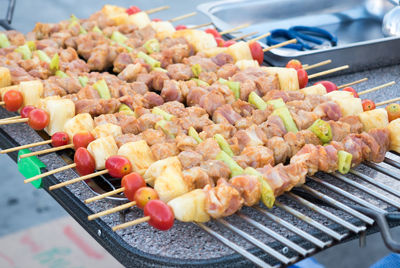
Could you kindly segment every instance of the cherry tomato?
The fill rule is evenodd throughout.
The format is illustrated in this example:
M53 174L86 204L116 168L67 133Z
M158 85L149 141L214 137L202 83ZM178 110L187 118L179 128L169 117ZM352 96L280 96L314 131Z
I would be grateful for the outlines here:
M252 58L257 61L260 65L263 63L264 58L264 54L263 50L261 46L258 42L251 42L249 45L250 50L252 55Z
M126 13L129 15L131 15L141 12L141 9L139 7L135 6L133 6L129 7L127 10L126 8Z
M330 93L328 92L336 91L337 89L337 87L333 82L329 81L320 81L318 82L317 82L313 85L321 84L325 87L327 92Z
M204 30L206 33L211 34L215 37L213 38L217 38L217 37L221 38L221 36L217 30L212 28L206 28L208 29Z
M150 216L149 224L155 228L161 230L167 230L171 228L173 226L174 222L174 215L172 210L168 205L163 202L159 200L152 200L148 202L144 208L144 215L146 216Z
M16 90L10 90L6 92L3 97L3 101L5 102L5 109L12 112L18 111L18 109L22 106L23 102L23 97L22 93Z
M369 111L375 109L375 103L371 100L367 99L363 99L365 100L362 100L362 106L364 111Z
M81 147L76 150L74 157L74 162L76 165L76 169L78 173L80 176L84 176L95 172L95 161L93 157L90 153L86 148Z
M306 87L308 82L308 76L307 72L303 69L298 69L297 72L298 77L299 87L302 88Z
M49 123L50 118L47 112L41 109L38 109L38 108L31 111L28 116L28 124L32 129L37 130L41 130L45 128Z
M108 158L105 163L105 168L108 169L109 173L112 177L119 178L121 178L128 174L132 171L132 165L130 162L125 156L116 155Z
M157 22L163 21L162 20L158 18L154 18L153 20L152 18L152 21Z
M287 63L286 68L293 68L297 70L301 69L303 68L301 63L300 61L296 59L293 59L291 60Z
M32 110L37 109L34 106L28 105L26 106L25 106L21 109L20 113L22 118L28 118L29 114Z
M178 30L182 30L187 29L187 26L185 25L178 25L174 28L178 31Z
M359 98L358 93L354 90L355 89L351 87L347 87L343 89L343 91L347 91L352 93L355 98Z
M63 132L57 132L53 134L51 138L52 139L52 143L51 143L53 147L57 147L67 145L69 142L69 137L67 133Z
M152 188L148 187L141 187L143 188L139 188L134 195L134 201L136 201L136 205L140 208L143 209L147 203L151 200L155 200L159 199L157 192Z
M216 37L215 40L217 43L218 47L224 47L225 41L224 39L220 37Z
M396 120L394 119L400 118L400 104L396 103L392 103L386 106L386 110L388 113L388 115L389 121Z
M139 188L146 187L146 183L142 176L135 172L133 172L123 177L121 182L121 186L125 188L124 191L125 196L131 201L134 201L134 196L136 192Z
M78 133L73 136L73 140L74 148L77 149L81 147L86 148L87 148L88 144L96 139L94 137L90 132L81 132L79 133Z
M225 41L223 46L226 47L228 47L236 43L236 41L232 40L229 40Z

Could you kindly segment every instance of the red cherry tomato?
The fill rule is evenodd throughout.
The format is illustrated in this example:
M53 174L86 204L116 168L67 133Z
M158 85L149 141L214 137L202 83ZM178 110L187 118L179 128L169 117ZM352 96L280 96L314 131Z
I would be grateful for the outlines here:
M298 69L297 72L298 77L299 87L302 88L306 87L308 82L308 76L307 72L303 69Z
M18 111L19 107L20 109L23 103L23 97L22 93L16 90L10 90L6 92L3 97L3 101L5 102L5 109L12 112Z
M327 92L329 93L329 92L337 90L337 87L333 82L329 81L321 81L317 82L313 85L321 84L325 87Z
M301 62L299 60L293 59L291 60L287 63L286 68L292 68L297 69L295 70L301 69L303 68Z
M225 41L223 46L226 47L228 47L236 43L236 41L232 40L229 40Z
M144 215L146 216L150 216L149 224L155 228L161 230L167 230L171 228L173 226L174 222L174 215L172 210L168 205L163 202L159 200L152 200L148 202L144 208Z
M388 105L387 105L385 109L387 110L388 114L389 121L396 120L394 119L400 118L400 104L396 103L392 103Z
M78 133L73 136L73 140L74 148L77 149L81 147L86 148L87 148L88 144L96 139L94 137L90 132L81 132L79 133Z
M174 28L178 31L178 30L182 30L187 29L187 26L185 25L178 25Z
M125 156L116 155L108 158L105 163L105 167L109 172L109 174L113 177L117 178L121 178L128 174L132 171L132 166L130 162Z
M51 138L52 142L53 143L51 143L53 147L57 147L67 145L69 142L69 137L67 133L63 132L57 132L53 134Z
M162 20L158 18L154 18L153 20L152 18L152 21L157 22L163 21Z
M135 6L133 6L129 7L127 10L126 8L126 13L129 15L131 15L141 12L141 9L139 7Z
M365 100L362 100L362 106L364 111L369 111L375 109L375 103L371 100L367 99L363 99Z
M221 36L217 30L212 28L206 28L208 29L204 30L205 32L213 35L215 39L216 38L218 37L221 38Z
M224 39L220 37L216 37L215 40L217 43L218 47L224 47L225 41Z
M34 106L28 105L26 106L25 106L21 109L20 113L22 118L28 118L29 114L32 110L37 109Z
M124 191L125 196L131 201L134 201L134 196L137 190L143 187L146 187L146 183L142 176L135 172L133 172L123 177L121 182L121 186L125 188Z
M358 93L354 90L355 89L351 87L347 87L343 89L343 91L347 91L352 93L355 98L359 98Z
M263 50L261 46L258 42L251 42L249 45L250 50L252 55L252 58L257 61L260 65L263 63L264 58L264 54Z
M86 148L81 147L76 150L74 157L74 162L76 165L76 169L78 173L80 176L84 176L95 172L95 161L93 157L90 153Z
M50 118L47 112L41 109L35 109L31 111L28 116L28 124L32 129L37 130L41 130L45 128L49 123Z
M148 187L142 187L137 190L134 196L134 201L136 201L136 205L140 208L143 209L147 203L151 200L155 200L159 199L157 192L152 188Z

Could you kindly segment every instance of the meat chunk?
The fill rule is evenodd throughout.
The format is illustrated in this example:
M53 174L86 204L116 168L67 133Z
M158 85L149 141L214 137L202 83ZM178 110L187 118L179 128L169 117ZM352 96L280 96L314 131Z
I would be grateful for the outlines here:
M163 143L158 143L151 146L151 150L154 156L157 160L161 160L172 156L176 156L179 153L177 148L176 147L175 143L170 143L167 142Z
M239 165L245 168L249 166L255 168L260 168L264 166L269 164L273 166L274 164L274 155L272 150L264 146L249 146L244 148L240 155L236 157L235 158Z
M167 70L170 77L175 80L188 80L193 77L193 73L191 68L187 65L178 63L179 64L172 64L167 67Z
M153 92L146 92L143 96L146 102L146 106L149 108L151 108L162 105L164 102L163 98L159 95Z
M350 132L353 133L361 133L363 129L363 125L360 120L359 117L354 115L355 116L346 116L339 119L340 122L346 123L350 125Z
M226 53L220 53L215 56L211 58L213 62L219 66L225 66L223 65L234 63L234 60L232 56Z
M339 121L335 121L332 120L328 121L328 122L331 128L332 134L332 139L333 141L337 141L339 142L343 140L346 136L350 134L351 126L347 123Z
M268 138L267 147L273 151L273 152L275 163L285 163L287 159L289 159L291 155L291 149L288 143L281 137L273 137L269 139Z
M133 134L125 134L115 137L115 141L116 141L118 147L120 147L126 143L131 142L135 142L141 140L141 137L137 135Z
M315 174L318 170L319 164L319 154L318 147L314 145L310 144L307 144L291 158L290 162L291 164L298 163L302 163L307 170L308 174L311 175Z
M180 151L194 151L197 145L197 142L193 137L185 135L179 135L176 137L176 141L177 147Z
M219 178L229 179L231 172L231 171L228 165L221 161L217 160L209 160L202 163L201 163L200 167L206 171L209 177L213 179L215 183Z
M141 133L140 132L140 137L147 142L148 145L151 146L158 143L165 143L166 141L166 136L163 131L159 130L151 129L146 129L146 130Z
M282 120L279 116L275 115L270 115L267 121L261 124L260 126L262 130L268 138L276 137L282 137L287 133L286 128Z
M115 113L118 109L120 105L119 101L115 99L83 99L75 102L75 105L76 113L88 113L93 116L98 116L104 114L110 114Z
M239 71L239 69L235 64L229 63L228 63L219 68L217 72L217 76L220 78L227 79L227 80L233 76Z
M213 114L213 121L217 123L227 123L232 125L236 124L234 123L241 118L241 116L233 110L232 106L228 104L226 104L222 106L216 109L216 110Z
M244 200L244 205L248 206L252 206L256 204L260 201L261 195L261 189L260 184L258 180L255 176L247 175L241 175L243 176L238 176L234 177L229 181L233 187L235 187L239 192Z
M318 105L313 111L315 113L319 116L319 118L323 119L336 121L340 119L342 116L341 110L339 105L335 102L327 101L329 102L325 102Z
M199 134L200 136L203 140L205 139L214 137L215 134L221 134L225 139L229 139L233 134L235 130L233 126L228 124L211 124L204 127L202 132Z
M201 162L203 158L202 155L194 151L183 151L179 153L178 157L182 165L183 169L187 169L200 165Z
M207 186L208 185L212 187L215 185L213 180L210 178L205 170L199 167L193 167L183 171L182 173L184 180L187 184L189 187L189 189L201 189Z
M164 80L164 85L161 91L161 96L166 102L173 101L177 101L181 102L183 101L183 97L180 90L179 85L176 81L172 80L166 80L165 82Z
M220 148L217 142L212 138L208 138L202 142L197 146L196 151L202 155L203 157L203 159L207 160L211 159L211 160L215 159L217 155L220 151Z
M380 128L376 128L368 131L368 135L372 136L379 145L380 147L378 152L374 151L375 147L370 148L373 149L371 155L370 160L374 162L382 162L384 159L386 152L389 150L390 146L390 137L389 130L387 129Z
M161 91L163 89L165 81L170 79L169 75L167 73L160 71L152 71L151 74L153 76L152 83L152 88L157 91Z

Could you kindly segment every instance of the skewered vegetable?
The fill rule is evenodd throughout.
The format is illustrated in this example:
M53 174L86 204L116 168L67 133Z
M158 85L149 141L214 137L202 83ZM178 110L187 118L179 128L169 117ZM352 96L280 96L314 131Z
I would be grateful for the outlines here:
M388 124L389 123L388 119L388 115L386 110L382 108L378 109L377 109L360 113L359 116L361 123L362 121L364 131L367 131L373 128L385 128Z
M23 103L23 98L22 93L16 90L8 90L4 95L3 100L5 104L5 109L9 111L14 112L18 111L21 107Z
M112 136L108 136L106 137L100 137L100 138L93 141L87 146L87 150L91 153L95 160L96 164L96 169L99 170L105 169L105 164L107 159L112 156L117 155L118 148L113 137ZM122 155L123 154L118 154L118 155Z
M291 60L287 63L286 68L292 68L296 70L300 69L304 68L303 67L300 61L296 59L293 59Z
M139 208L143 209L148 202L152 200L156 200L159 199L158 196L157 192L152 188L148 187L142 187L137 190L134 195L134 200Z
M102 99L111 99L111 95L109 89L105 80L103 79L98 81L94 84L93 83L93 88L97 90L99 94Z
M0 67L0 88L7 87L11 85L11 75L9 69L4 67Z
M47 112L41 109L35 109L31 111L28 116L28 123L31 128L35 130L42 130L46 127L48 126L50 120L49 116Z
M309 128L321 141L323 143L327 143L331 141L332 139L332 131L329 123L320 119L317 119Z
M318 82L317 82L313 85L323 85L325 88L327 93L334 91L337 91L338 90L337 85L330 81L320 81Z
M350 87L346 87L342 89L344 90L342 91L346 91L351 93L355 98L359 98L358 94L357 93L354 88Z
M132 165L132 170L140 174L144 174L155 161L155 160L150 148L144 140L139 141L126 143L119 148L118 153L114 153L120 155L127 157L130 161Z
M400 118L399 118L392 121L388 124L388 129L390 133L390 138L391 142L390 145L390 149L398 153L400 153L400 134L399 136L400 130Z
M87 131L83 131L85 132L79 132L73 135L73 142L75 150L82 147L85 148L87 148L90 143L95 140L95 139L91 133Z
M74 157L74 162L76 165L76 169L79 175L82 176L90 174L94 172L95 168L96 165L95 160L91 154L86 148L81 147L76 150Z
M90 114L86 113L81 113L66 121L64 125L64 130L69 136L72 140L76 133L85 132L91 132L94 128L94 121Z
M113 155L107 159L105 163L105 167L108 171L111 176L117 178L121 178L130 173L132 169L132 166L130 162L126 157L118 155Z
M163 202L159 200L152 200L148 202L144 208L144 215L150 217L149 224L155 228L159 229L160 230L166 230L170 229L173 225L174 221L174 215L172 210L168 205Z
M24 106L21 110L20 112L21 118L28 118L29 114L32 110L37 109L33 106L29 105L28 106Z
M288 91L299 90L299 81L298 77L297 72L296 70L291 68L271 67L260 67L268 73L273 74L277 74L279 79L280 87L281 90Z
M338 171L343 174L347 174L349 171L351 167L352 159L352 154L342 150L338 151Z
M53 147L57 147L66 145L68 144L70 140L68 134L64 132L55 132L51 137L51 144Z
M385 108L388 114L388 118L390 122L398 118L400 118L400 104L396 103L393 103L388 105L387 104L386 108Z
M301 89L307 86L308 82L308 76L307 72L303 69L299 69L298 68L297 73L299 88Z
M51 98L46 98L41 100L39 107L46 111L49 116L49 123L45 130L51 137L54 133L64 131L64 126L66 122L75 116L75 104L69 99L56 99L49 97Z
M101 124L97 126L93 129L92 133L95 139L97 139L101 137L113 136L115 138L118 136L122 135L122 130L120 126L114 124L108 123L104 123L106 124Z
M187 222L206 222L210 220L210 216L206 213L205 206L206 193L201 189L196 189L187 193L175 198L168 202L168 204L172 209L176 219L180 221Z
M365 100L362 100L362 104L363 108L364 111L368 111L372 110L376 108L375 105L375 103L371 100L367 99L363 99Z

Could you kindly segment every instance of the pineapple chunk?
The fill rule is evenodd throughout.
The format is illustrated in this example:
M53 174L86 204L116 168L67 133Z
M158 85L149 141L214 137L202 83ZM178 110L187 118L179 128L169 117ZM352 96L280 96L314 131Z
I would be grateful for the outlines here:
M11 85L11 75L9 69L4 67L0 67L0 88L7 87Z
M129 142L121 146L118 151L118 155L126 156L130 161L133 167L133 171L137 172L142 175L144 174L151 164L155 162L155 159L149 146L144 140L133 142Z
M390 140L391 142L390 149L398 153L400 153L400 134L399 136L400 130L400 118L399 118L390 122L387 127L390 133Z
M249 47L247 43L243 41L240 41L228 47L227 52L229 54L232 56L235 62L242 60L253 60L253 58Z
M74 135L81 132L90 132L93 130L94 126L94 121L90 114L88 113L83 113L75 116L68 120L64 125L64 131L69 135L70 139L71 140L72 140Z
M327 94L326 88L321 84L317 84L312 86L306 87L300 90L306 95L323 95Z
M384 128L389 124L387 111L383 108L379 108L381 109L376 109L360 113L359 116L361 122L362 122L364 128L364 132L374 128Z
M101 137L112 136L115 138L118 136L122 135L122 130L120 126L113 124L109 123L105 123L105 124L98 125L98 126L94 128L92 132L93 136L97 139Z
M41 100L40 107L49 113L50 120L48 126L44 129L50 136L57 132L64 131L64 126L67 121L75 116L75 104L69 99L64 99L58 98L50 97Z
M334 101L340 99L350 98L354 98L354 96L351 92L347 91L343 91L335 90L336 91L332 91L326 94L325 96L329 97L330 99Z
M143 12L139 12L128 16L127 23L136 25L139 29L145 28L147 26L151 24L151 21L147 13Z
M259 67L259 65L257 61L255 60L240 60L235 63L235 65L241 70L242 70L253 67Z
M274 74L278 74L279 81L280 85L280 89L286 91L292 91L299 90L299 86L297 72L296 70L292 68L274 67L262 67L262 69L268 73Z
M175 30L175 29L171 23L167 21L162 21L154 22L154 21L150 23L152 27L156 32L156 37L161 40L166 39L164 38L170 37L174 34Z
M107 16L111 16L117 14L125 13L126 9L125 8L114 5L104 5L101 11L101 13L105 14Z
M34 81L29 81L21 82L19 86L24 99L23 107L24 106L31 105L37 107L39 106L41 98L43 95L43 85L41 81L39 80L32 80Z
M96 167L97 171L105 168L105 163L108 158L117 154L118 150L118 148L114 139L111 135L106 137L102 137L93 141L88 145L87 149L95 159Z
M107 17L112 21L113 21L114 25L120 26L119 25L127 24L129 20L129 17L127 13L121 13L117 14L113 14Z
M356 98L344 98L342 99L336 99L335 101L340 107L343 117L345 116L354 115L358 115L362 113L363 111L361 100L362 99Z
M1 95L1 99L4 99L4 94L10 90L15 90L20 91L19 88L19 86L17 85L12 85L14 86L9 86L1 88L0 89Z
M190 29L185 29L183 30L175 31L172 36L174 38L184 37L191 45L195 48L196 52L202 51L206 51L210 49L218 47L217 46L217 44L213 35L205 33L206 32L198 30Z
M210 48L202 51L206 56L206 57L210 57L210 58L215 56L221 53L226 53L226 52L228 48L226 47L212 47L214 48Z
M206 213L205 206L206 193L201 189L197 189L175 198L168 202L168 204L172 209L174 213L176 219L185 222L206 222L210 220L210 216Z
M172 167L175 169L181 169L181 163L178 158L179 157L169 157L164 159L155 162L150 165L144 174L143 177L149 185L154 186L154 183L157 178L163 173L164 173L167 167Z

